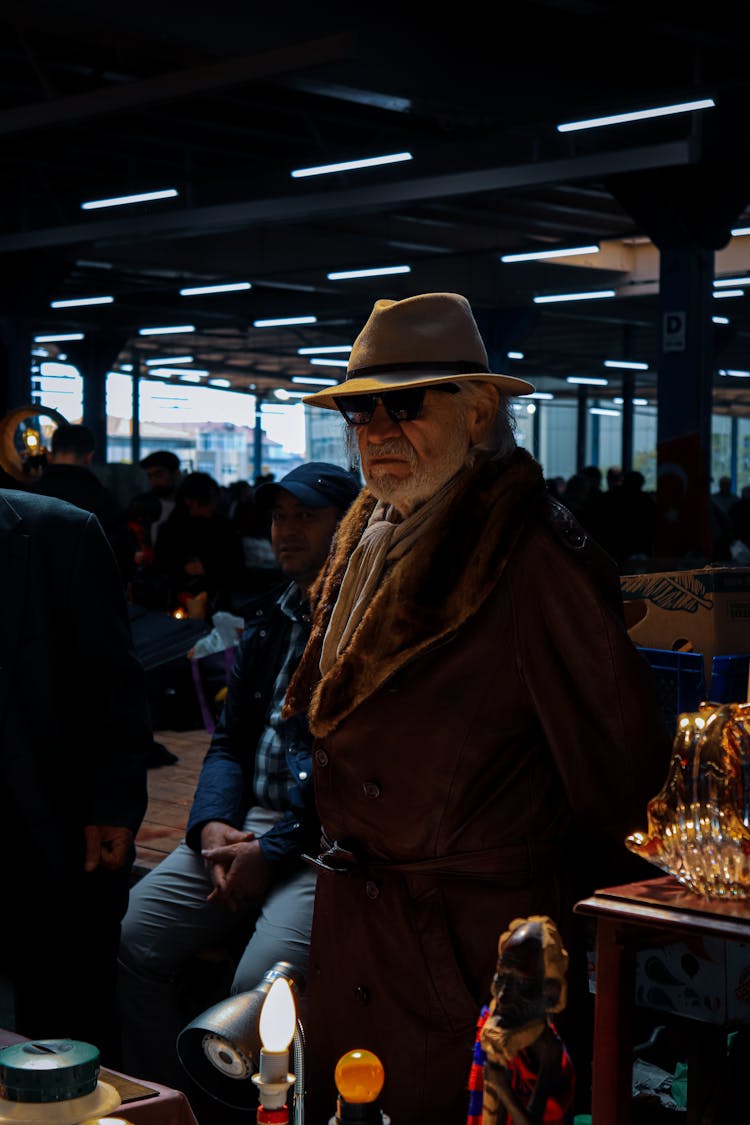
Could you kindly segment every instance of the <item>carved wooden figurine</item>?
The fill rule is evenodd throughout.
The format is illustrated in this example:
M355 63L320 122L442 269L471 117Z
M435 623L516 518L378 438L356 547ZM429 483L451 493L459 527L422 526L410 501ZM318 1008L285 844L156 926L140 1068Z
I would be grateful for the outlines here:
M497 968L492 984L492 1000L480 1013L470 1084L470 1108L467 1125L566 1125L572 1118L574 1071L566 1049L549 1017L565 1007L567 993L566 974L568 957L554 923L546 915L515 919L499 940Z

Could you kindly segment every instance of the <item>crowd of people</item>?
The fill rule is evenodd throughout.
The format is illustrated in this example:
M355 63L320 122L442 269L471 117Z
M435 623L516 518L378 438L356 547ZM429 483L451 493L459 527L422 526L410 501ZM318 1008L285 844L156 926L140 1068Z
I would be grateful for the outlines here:
M464 1125L477 1017L493 983L498 937L520 916L553 918L569 955L568 1003L557 1024L579 1077L575 1106L586 1112L593 1018L587 967L590 933L572 906L593 889L653 873L623 845L665 777L671 747L648 666L629 639L623 617L618 573L654 554L655 506L640 473L586 467L569 480L549 478L515 439L509 398L534 390L524 380L492 372L471 308L460 294L434 293L376 303L352 350L345 381L305 397L310 407L341 412L349 457L363 475L311 461L280 478L222 487L206 472L184 472L171 451L155 451L140 462L150 485L116 513L89 479L93 444L85 427L59 427L49 468L28 496L0 492L0 542L8 541L7 557L32 560L8 573L7 592L33 619L16 623L9 702L0 714L3 751L5 856L21 838L38 864L31 885L18 868L12 886L28 909L0 938L17 959L18 1031L43 1036L45 995L31 983L42 905L70 895L89 929L66 985L56 981L54 1033L99 1036L108 1064L193 1092L176 1053L176 1034L195 1016L184 981L192 956L207 943L230 940L236 959L231 991L250 990L279 959L289 961L302 977L307 1049L306 1111L313 1122L327 1120L335 1104L334 1067L353 1046L374 1050L385 1066L384 1106L396 1121ZM221 713L194 793L184 842L150 874L128 889L134 837L143 818L150 729L143 680L127 629L126 601L207 619L220 609L241 610L245 623ZM30 754L22 713L43 670L51 711ZM72 1015L92 944L99 947L88 1010ZM201 1106L201 1125L226 1120L222 1107ZM97 895L108 908L93 919Z

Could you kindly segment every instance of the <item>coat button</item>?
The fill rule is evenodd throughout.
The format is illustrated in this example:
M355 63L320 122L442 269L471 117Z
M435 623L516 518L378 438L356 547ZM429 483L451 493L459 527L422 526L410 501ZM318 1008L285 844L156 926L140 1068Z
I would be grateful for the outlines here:
M365 985L357 985L354 990L354 995L359 1002L366 1005L370 1003L370 991Z
M371 880L368 880L365 885L365 893L369 899L374 900L379 897L380 891L377 883Z
M263 629L259 630L259 635L261 638L265 638L267 634L267 630Z
M261 699L261 692L256 690L253 694L253 698L257 700Z
M362 789L365 797L369 799L376 799L380 797L381 793L380 785L375 780L368 780L363 783Z
M322 767L326 766L328 763L328 757L327 752L323 749L318 749L315 753L315 760L318 765Z

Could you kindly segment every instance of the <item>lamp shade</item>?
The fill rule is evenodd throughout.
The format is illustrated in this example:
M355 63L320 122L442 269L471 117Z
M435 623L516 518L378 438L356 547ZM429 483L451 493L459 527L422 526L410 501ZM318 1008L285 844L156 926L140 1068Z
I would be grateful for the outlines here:
M293 988L301 986L302 975L288 962L277 962L253 990L232 996L208 1009L184 1028L177 1038L177 1052L183 1066L192 1079L207 1093L224 1104L241 1109L252 1109L258 1106L258 1090L251 1080L254 1073L259 1070L261 1042L259 1031L260 1013L267 995L276 979L285 977Z

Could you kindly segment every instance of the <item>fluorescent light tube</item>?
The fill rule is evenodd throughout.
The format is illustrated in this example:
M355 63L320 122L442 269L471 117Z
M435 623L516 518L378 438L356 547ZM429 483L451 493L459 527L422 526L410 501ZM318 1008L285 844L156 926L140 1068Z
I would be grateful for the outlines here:
M34 343L46 343L81 340L84 339L84 333L66 333L62 334L38 335L33 337Z
M249 290L253 286L248 282L231 283L203 286L184 288L179 290L179 294L183 296L188 296L220 293Z
M639 370L648 370L648 364L644 362L640 362L620 360L607 360L603 361L603 366L610 368L617 368Z
M741 236L750 235L750 227L743 227L741 228L735 228L730 231L732 236Z
M223 378L214 378L208 380L208 385L210 386L222 388L228 388L232 385L230 380Z
M183 368L174 368L165 365L157 368L153 367L149 368L146 374L146 378L155 375L162 377L174 375L179 377L196 376L195 380L188 381L195 381L210 374L207 369L191 369L187 371Z
M564 133L641 120L690 112L715 107L715 101L709 98L668 105L646 109L564 123L556 127L558 132Z
M318 385L337 385L339 380L310 376L293 376L290 380L294 383L300 383Z
M621 413L619 410L606 408L591 407L589 409L589 413L599 415L620 417Z
M506 353L507 358L517 360L522 360L524 357L524 353L519 351L510 351Z
M284 388L277 388L273 393L276 398L282 401L285 401L290 399L301 398L311 393L310 391L301 391L287 390Z
M726 288L750 285L750 276L743 276L739 277L725 278L715 280L713 281L714 288Z
M712 322L716 324L721 324L726 325L730 324L730 320L728 317L718 316L712 316Z
M148 358L144 361L146 366L158 366L162 367L179 364L193 363L194 359L192 355L181 356Z
M179 373L181 381L192 383L199 383L207 372L200 372L196 370L194 371L182 371Z
M566 382L573 384L591 385L602 386L607 386L609 381L603 378L579 376L570 376L566 378Z
M344 345L340 346L301 347L297 349L297 355L314 355L338 353L343 352L350 353L352 349L352 345Z
M410 151L379 156L293 170L290 174L292 178L300 178L383 165L412 160L413 158Z
M294 317L263 319L257 320L253 322L253 327L260 328L304 324L311 324L317 322L317 317L313 316L302 316L298 317Z
M400 265L398 266L369 268L365 269L357 269L331 272L326 275L328 280L339 280L377 276L410 273L412 268L407 265Z
M153 327L142 328L138 330L139 335L162 335L169 334L190 333L195 331L195 325L174 325L176 326Z
M715 290L713 293L713 298L718 299L745 296L745 289L741 289L737 289Z
M600 299L612 297L616 295L615 290L602 290L576 293L569 293L541 296L535 296L533 299L534 303L553 303L586 300Z
M98 297L80 298L73 299L57 300L50 302L50 308L56 308L79 307L84 306L109 304L114 302L114 296L102 296Z
M113 207L161 199L175 197L179 194L175 188L166 189L85 202L81 204L81 209L89 210Z
M746 378L750 378L750 371L734 369L721 369L719 372L720 375L729 377Z
M559 249L544 250L522 253L501 255L500 261L504 263L510 263L580 255L598 253L600 248L595 244L590 245Z
M547 392L533 392L526 397L541 400L553 400L555 396L551 393Z
M318 357L313 357L308 361L313 365L329 366L347 368L348 366L348 360Z

